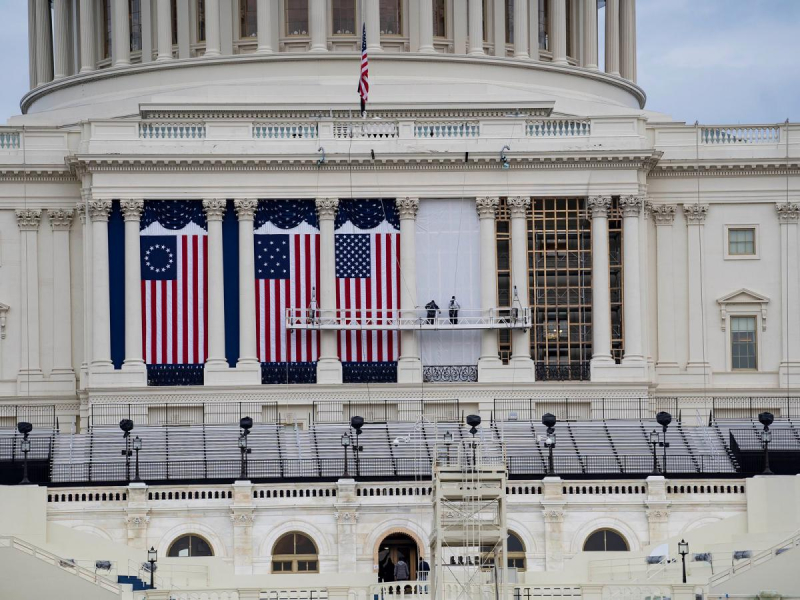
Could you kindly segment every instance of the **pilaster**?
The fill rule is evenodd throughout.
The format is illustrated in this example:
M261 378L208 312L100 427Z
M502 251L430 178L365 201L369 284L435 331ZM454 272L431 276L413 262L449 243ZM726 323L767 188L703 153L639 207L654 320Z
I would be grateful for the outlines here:
M254 508L252 500L252 483L248 481L236 481L233 485L233 504L231 508L230 517L233 527L234 554L233 558L235 574L240 575L252 574L253 566L253 538Z
M318 301L320 318L334 318L336 313L336 274L334 225L339 203L337 198L316 198L316 206L320 230L320 287ZM332 330L325 330L320 332L320 350L317 367L317 383L322 384L342 384L342 365L338 356L336 338L337 332Z
M359 505L355 492L355 481L351 479L340 479L337 483L337 501L334 507L335 511L333 516L336 523L337 534L338 568L338 573L357 573L357 558L359 551L359 541L357 535L357 526L359 518Z
M800 264L798 264L799 240L798 230L800 219L800 206L796 203L780 203L775 206L780 225L781 261L781 302L784 312L781 316L783 337L781 344L781 362L779 368L780 386L788 388L792 385L796 386L800 379L800 338L797 334L800 329Z
M644 381L647 376L646 364L643 353L642 316L641 306L642 290L640 259L642 252L639 235L641 210L643 205L643 198L639 196L621 196L620 203L623 215L623 295L624 307L623 316L624 322L625 350L620 370L619 376L627 381Z
M110 356L110 318L109 273L108 223L112 205L111 200L88 200L89 213L92 231L92 304L93 308L92 319L93 323L92 358L90 366L90 379L97 374L112 372L113 366Z
M38 234L42 213L41 209L20 209L15 212L21 238L20 276L20 321L21 325L20 342L20 369L18 375L18 389L20 393L27 393L40 386L43 379L41 367L40 342L39 274L38 263Z
M560 477L545 477L543 481L542 514L544 522L545 542L545 570L550 571L558 571L563 570L564 563L563 528L566 501L563 492L563 483Z
M646 514L648 522L649 536L649 544L654 544L666 540L669 536L669 532L668 525L670 512L666 492L666 481L664 477L659 475L652 475L647 478L647 496L646 503L647 507Z
M678 365L676 361L674 283L674 267L673 226L676 210L676 205L660 204L653 204L651 210L656 226L657 250L656 258L658 278L657 301L658 337L658 354L656 367L658 374L673 374L678 372Z
M706 321L705 314L703 282L704 264L704 224L709 205L697 204L682 205L687 224L687 247L688 311L688 334L689 346L688 361L686 369L688 375L697 380L697 384L710 383L711 371L707 360L706 335L704 328Z
M148 528L150 520L149 510L147 498L148 494L148 487L145 483L137 482L133 482L128 485L127 492L128 502L126 508L126 516L127 542L128 546L144 552L147 550L148 534Z
M74 213L73 209L50 209L47 214L53 233L53 284L54 306L53 341L53 367L49 379L66 383L67 389L74 389L76 379L73 367L72 352L71 270L70 257L70 232Z

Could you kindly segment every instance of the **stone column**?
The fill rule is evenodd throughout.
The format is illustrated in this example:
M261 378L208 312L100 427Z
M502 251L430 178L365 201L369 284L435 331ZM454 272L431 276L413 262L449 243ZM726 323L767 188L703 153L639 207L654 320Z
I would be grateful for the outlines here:
M173 59L172 52L172 25L171 4L170 0L157 0L157 46L158 52L156 62L168 61Z
M240 575L252 574L253 560L253 535L254 509L252 499L252 483L248 481L237 481L232 485L234 500L231 510L230 518L233 524L233 536L234 554L233 559L235 574Z
M53 367L51 373L51 379L65 380L74 383L75 379L72 357L72 331L70 241L70 230L74 213L73 209L54 209L48 211L49 222L53 231L53 292L55 300L54 305L53 342L54 349L53 356Z
M636 23L635 0L620 0L620 5L619 9L620 17L620 33L621 37L620 46L620 72L621 76L631 81L635 82L637 78L636 49Z
M80 73L92 72L95 68L95 18L94 9L95 3L89 0L80 0L80 46L81 64Z
M694 204L686 204L683 208L687 223L687 253L688 261L687 268L689 321L688 325L689 351L687 370L705 378L710 374L710 367L706 359L705 342L706 334L704 327L706 321L705 316L704 296L702 287L704 264L703 239L704 235L704 223L708 209L708 205Z
M89 200L89 211L92 224L92 270L93 312L92 316L93 326L92 360L90 367L92 372L113 371L113 366L110 355L110 319L108 221L112 206L111 200Z
M50 0L36 0L36 8L35 12L36 22L36 63L37 85L42 85L53 80L53 62L52 29Z
M528 14L528 0L514 0L514 58L529 58L530 56L528 49L529 43L528 29L529 25Z
M529 55L532 60L539 60L539 5L538 0L529 0L528 21Z
M592 369L592 379L596 378L594 370L599 366L613 365L614 361L611 354L610 284L608 232L608 213L611 203L611 198L607 196L589 197L588 205L591 212L592 222L592 335L593 355L591 363Z
M553 64L567 65L567 25L566 0L551 0L550 8L551 12L551 42L552 60Z
M141 63L148 63L153 61L153 30L152 25L153 21L152 14L152 6L150 1L146 0L140 4L141 8L140 12L141 24Z
M205 37L206 47L204 55L211 57L220 55L220 21L219 0L205 0ZM262 12L260 4L257 8L257 16Z
M495 2L493 7L491 3L487 6L487 11L489 11L493 19L487 23L487 27L492 23L493 36L486 35L487 38L493 39L493 56L500 57L506 57L506 29L505 25L506 19L506 11L505 0L499 2Z
M126 66L130 65L130 35L129 4L128 0L112 0L116 4L112 13L113 21L112 25L113 29L113 37L112 41L114 45L113 66Z
M639 219L643 203L643 198L636 196L624 196L619 199L623 215L623 266L624 338L624 364L641 364L643 359L641 300L642 283L640 277L640 268Z
M365 21L367 36L367 48L369 53L379 53L383 51L380 42L380 15L379 0L365 0L363 5L365 12Z
M273 0L258 0L257 7L257 32L258 46L255 54L271 54L274 50L272 37L271 16L271 4Z
M236 199L234 203L239 225L239 322L240 347L237 370L254 371L258 376L252 380L254 384L260 384L260 363L257 355L256 334L255 291L254 225L254 217L259 202L255 199Z
M676 209L675 205L654 204L651 210L656 224L657 252L656 258L658 278L657 301L658 335L658 353L657 368L661 371L677 371L678 367L676 359L675 324L674 282L673 263L674 259L673 246L673 225Z
M432 0L419 0L419 53L436 53L433 43L433 7Z
M479 218L480 236L480 252L481 310L486 317L494 313L497 303L497 269L495 223L496 211L499 205L499 197L480 197L475 200ZM503 368L499 357L498 334L496 330L487 329L481 331L481 354L478 362L479 376L479 381L490 381L498 379L498 371Z
M512 295L512 308L519 308L521 312L529 308L529 286L527 217L531 201L529 197L510 197L506 200L510 210L511 224L511 262L512 288L517 296ZM533 360L531 356L530 341L530 330L514 329L512 333L512 348L511 365L514 371L513 382L533 382L535 377Z
M146 553L147 547L148 528L150 520L147 496L148 496L148 487L145 483L139 482L133 482L128 484L127 496L128 500L126 508L127 545Z
M309 0L309 25L311 37L311 43L310 52L327 52L327 34L328 30L327 23L327 8L325 0Z
M597 28L598 24L597 17L597 0L583 0L581 3L581 9L583 13L584 24L583 31L584 38L583 43L583 66L589 69L598 70L598 35Z
M42 211L38 209L21 209L16 211L16 216L21 238L21 247L20 268L21 276L20 299L20 319L21 323L20 342L20 359L19 382L24 385L31 381L42 379L40 356L40 330L38 248L38 233Z
M778 203L776 208L780 224L781 252L781 302L783 313L780 326L784 336L781 345L781 363L779 367L780 383L788 389L792 385L796 386L800 378L800 338L797 334L800 330L800 266L798 262L798 230L800 218L800 208L797 203Z
M145 202L141 199L124 199L119 202L124 221L125 277L125 357L122 369L128 371L135 371L144 373L146 369L143 357L143 344L141 260L140 221Z
M619 0L606 0L605 41L605 69L606 73L617 76L620 76L619 58L620 54L619 33Z
M468 54L475 56L484 56L483 41L484 34L483 29L483 0L468 0L469 4L469 24L468 22L469 43Z
M319 220L320 234L320 288L318 292L318 303L321 319L333 319L336 314L336 277L334 224L339 202L337 198L316 198L316 207ZM320 334L320 350L317 368L317 383L324 384L342 384L342 366L337 351L337 330L322 330Z
M417 305L415 224L419 205L419 199L407 197L396 200L400 223L400 244L401 295L400 304L402 316L412 318ZM418 332L410 330L400 332L401 343L400 344L401 352L398 362L398 383L420 383L422 379L422 368Z
M543 479L542 512L544 523L545 545L545 570L550 571L558 571L563 569L563 525L565 514L565 500L563 492L563 483L560 477L548 476Z
M54 0L53 6L55 43L54 79L60 79L70 74L70 48L71 42L70 13L69 0Z
M228 365L225 357L224 286L222 223L223 216L226 209L226 199L203 199L203 207L206 213L208 230L208 296L206 300L208 304L208 321L207 325L208 337L208 357L205 368L206 380L210 371L227 371Z

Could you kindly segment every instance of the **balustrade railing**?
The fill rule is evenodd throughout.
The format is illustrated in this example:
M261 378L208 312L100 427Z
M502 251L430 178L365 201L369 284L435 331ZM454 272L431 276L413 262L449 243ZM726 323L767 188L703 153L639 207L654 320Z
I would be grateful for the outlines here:
M139 137L142 139L204 139L206 136L206 125L201 122L152 123L142 122L139 126Z
M6 131L4 132L0 132L0 148L5 150L10 149L20 149L20 133L12 131Z
M720 126L718 127L708 126L700 128L700 140L702 144L713 145L732 145L755 144L774 144L780 142L780 126L742 126L736 127Z
M414 126L414 137L419 138L443 139L454 138L475 138L480 137L480 126L478 122L436 121L438 122L416 122Z
M336 121L333 127L333 138L338 139L356 138L359 139L386 139L398 137L398 124L394 121L360 121L350 122Z
M526 122L526 135L529 137L581 137L591 135L591 120L544 119L531 121Z
M318 136L318 128L316 123L310 123L297 122L293 123L258 123L253 126L253 137L256 139L288 140L293 139L316 139Z

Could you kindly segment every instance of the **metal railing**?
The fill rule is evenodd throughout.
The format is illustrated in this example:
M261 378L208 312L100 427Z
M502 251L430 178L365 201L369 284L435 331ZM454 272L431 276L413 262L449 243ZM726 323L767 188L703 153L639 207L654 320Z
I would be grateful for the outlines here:
M589 381L591 376L590 363L586 361L584 362L572 362L564 364L548 364L540 362L535 362L535 377L537 381Z
M122 419L132 419L137 426L198 425L215 425L238 424L241 418L247 416L252 418L255 423L276 424L279 419L277 402L270 401L260 402L210 402L155 404L132 403L124 404L90 404L89 427L117 425Z
M30 422L35 428L47 428L51 429L56 428L55 405L0 405L0 428L16 428L18 422L23 421Z
M644 476L654 473L653 455L638 455L597 455L553 456L554 474L562 476L574 476L629 475ZM736 471L729 457L723 454L666 456L666 470L664 470L664 456L657 456L658 474L685 475L734 474ZM535 455L513 456L507 459L509 476L547 476L548 466L546 458Z
M429 400L407 400L403 399L395 400L388 399L382 401L378 400L360 401L313 401L313 420L318 423L349 423L351 416L362 416L367 423L416 422L421 416L433 422L456 422L460 421L459 401L455 399Z
M737 454L741 452L762 452L764 447L761 437L762 431L755 429L731 429L729 433L730 447L733 452ZM798 432L793 429L785 429L773 427L770 431L771 435L771 440L769 444L769 450L775 452L787 451L792 452L800 452L800 438L798 438Z
M772 413L776 419L785 419L800 418L800 397L785 396L781 397L737 396L733 397L711 397L706 399L711 401L710 412L710 418L714 420L737 419L757 419L759 413L767 411ZM703 400L701 397L696 400Z
M552 413L561 421L630 419L634 420L651 419L660 411L666 411L678 417L678 399L674 397L647 397L643 398L618 398L508 399L494 399L493 418L497 421L529 421L538 422L545 413Z
M428 383L457 382L461 383L478 381L478 370L477 365L431 365L429 366L423 366L423 382Z
M285 310L285 321L287 329L312 330L445 330L496 329L528 329L532 325L530 308L500 307L487 310L477 309L459 309L456 317L450 317L448 310L440 309L431 310L423 309L402 310L396 309L340 309L318 308L293 308Z

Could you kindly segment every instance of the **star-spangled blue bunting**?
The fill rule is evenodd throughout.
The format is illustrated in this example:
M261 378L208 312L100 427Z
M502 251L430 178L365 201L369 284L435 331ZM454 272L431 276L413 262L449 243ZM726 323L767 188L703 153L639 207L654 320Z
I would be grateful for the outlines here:
M150 200L144 202L144 208L140 224L140 229L144 229L152 223L157 222L167 230L179 230L184 228L188 223L193 222L207 231L206 217L200 200Z
M349 221L358 229L373 229L386 220L396 231L400 229L399 218L394 199L382 199L366 200L353 199L340 201L335 224L337 230Z
M254 225L256 229L268 222L280 229L288 230L297 227L300 223L305 222L315 228L319 228L315 204L314 200L293 200L289 199L267 200L261 199L258 204Z

